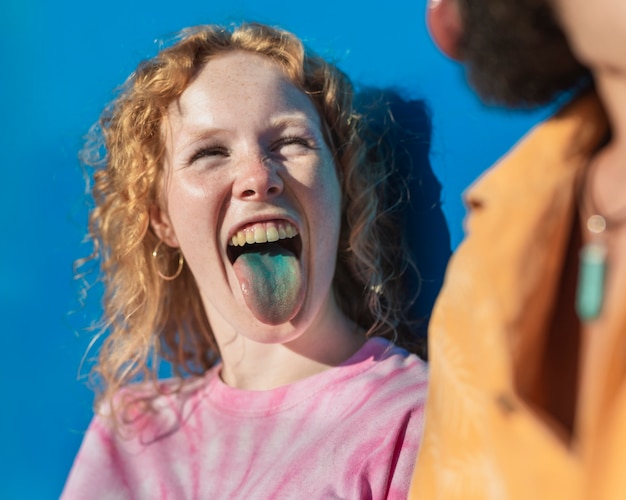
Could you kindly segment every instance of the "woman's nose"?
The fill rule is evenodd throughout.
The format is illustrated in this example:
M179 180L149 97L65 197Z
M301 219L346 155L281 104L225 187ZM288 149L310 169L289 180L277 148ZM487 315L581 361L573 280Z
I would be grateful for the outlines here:
M254 157L248 157L242 160L239 166L237 178L234 184L234 194L237 198L258 201L274 197L279 195L283 190L283 181L277 170L278 167L272 160L265 157L256 156Z

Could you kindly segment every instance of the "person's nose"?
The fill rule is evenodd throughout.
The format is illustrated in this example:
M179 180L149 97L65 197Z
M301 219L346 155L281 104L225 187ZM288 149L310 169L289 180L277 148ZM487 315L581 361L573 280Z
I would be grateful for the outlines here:
M238 198L253 201L260 201L275 197L282 193L284 185L281 177L278 171L279 166L271 159L260 155L250 155L241 159L239 166L236 180L234 184L234 196Z

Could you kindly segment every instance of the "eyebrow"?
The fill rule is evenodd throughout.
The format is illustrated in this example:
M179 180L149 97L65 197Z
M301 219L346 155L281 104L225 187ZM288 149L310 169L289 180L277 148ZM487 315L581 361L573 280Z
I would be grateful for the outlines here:
M303 113L297 113L295 114L289 114L285 116L280 116L276 119L271 121L270 124L271 128L287 128L291 126L305 126L309 127L318 126L320 125L314 122L307 114Z
M306 113L290 113L288 114L280 115L274 119L270 120L267 128L275 130L280 129L285 129L291 127L319 128L319 124L314 121ZM198 141L205 140L228 130L215 127L204 126L200 125L196 130L192 130L189 134L189 140L185 144L190 144Z

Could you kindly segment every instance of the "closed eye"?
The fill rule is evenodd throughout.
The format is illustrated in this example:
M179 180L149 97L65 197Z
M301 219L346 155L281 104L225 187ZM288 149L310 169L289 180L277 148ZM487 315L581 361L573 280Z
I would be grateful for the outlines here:
M301 136L286 136L276 141L271 147L271 151L282 155L299 154L313 150L318 150L316 143L311 139Z
M229 155L229 151L225 148L220 146L213 146L211 147L205 147L201 148L192 155L188 163L192 164L197 161L204 158L227 156Z

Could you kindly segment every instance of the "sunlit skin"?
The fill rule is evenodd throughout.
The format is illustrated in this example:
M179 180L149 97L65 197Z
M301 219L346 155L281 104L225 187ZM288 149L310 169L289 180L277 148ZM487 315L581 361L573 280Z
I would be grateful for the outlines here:
M169 110L163 129L165 140L165 175L161 206L152 208L151 219L153 228L168 245L181 249L198 285L207 314L219 346L223 364L222 377L228 385L249 389L267 389L294 381L344 361L362 345L363 338L337 307L331 288L336 258L340 224L341 193L332 154L324 140L319 116L309 97L295 87L276 64L262 56L236 51L211 59ZM297 263L303 282L303 292L291 301L294 305L287 321L274 326L259 320L244 300L241 284L226 253L229 244L241 229L289 225L296 227L303 248Z

